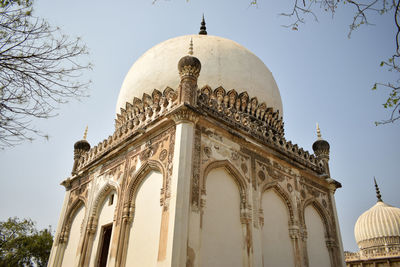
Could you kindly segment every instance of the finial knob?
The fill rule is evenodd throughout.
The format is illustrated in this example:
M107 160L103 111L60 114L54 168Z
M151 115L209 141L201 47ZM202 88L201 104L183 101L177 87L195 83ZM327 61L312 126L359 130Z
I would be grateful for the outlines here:
M199 33L201 35L207 35L206 27L205 18L204 20L204 15L203 13L201 25Z
M319 126L319 125L320 124L316 123L317 134L318 140L322 140L322 137L321 132Z
M193 41L191 38L189 49L189 55L183 57L179 60L178 65L179 75L180 73L181 78L187 77L191 77L197 79L199 75L201 68L201 64L198 58L197 58L191 55L193 55Z
M380 202L383 202L381 196L379 188L376 181L375 176L374 178L374 182L376 191L376 195L378 200L376 201Z
M85 129L84 135L83 136L83 140L86 140L87 136L88 128L88 124Z

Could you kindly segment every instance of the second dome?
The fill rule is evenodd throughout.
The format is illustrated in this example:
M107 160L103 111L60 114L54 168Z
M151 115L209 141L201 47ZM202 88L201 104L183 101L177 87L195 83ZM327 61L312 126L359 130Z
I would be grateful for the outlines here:
M274 111L278 111L281 117L283 113L282 103L279 90L271 72L260 59L246 48L231 40L221 37L206 35L187 35L170 39L159 44L150 49L137 60L131 68L125 78L120 91L116 107L116 113L120 113L120 108L125 108L126 102L132 102L133 98L136 97L141 99L144 93L151 94L154 89L163 90L168 86L175 90L178 88L180 80L177 66L179 59L186 55L189 47L190 40L193 39L194 54L200 61L202 66L198 82L199 89L206 85L214 89L221 86L227 91L234 89L239 93L246 91L250 97L257 97L259 103L265 102L268 107L272 107Z

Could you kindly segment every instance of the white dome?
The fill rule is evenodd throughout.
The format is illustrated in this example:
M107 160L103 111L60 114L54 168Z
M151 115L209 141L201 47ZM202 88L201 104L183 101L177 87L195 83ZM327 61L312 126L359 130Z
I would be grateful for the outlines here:
M136 97L141 99L144 93L151 94L154 89L163 90L167 87L177 90L180 80L177 66L179 59L186 55L189 47L190 39L193 38L194 56L200 60L202 65L198 83L199 89L208 84L213 89L221 86L227 91L234 89L239 93L246 90L250 97L257 97L259 103L265 102L268 107L272 107L275 111L279 110L281 117L283 113L282 103L278 87L270 71L260 59L246 48L231 40L215 36L205 35L186 35L167 40L151 48L136 61L127 74L121 88L116 107L116 113L120 113L120 108L125 108L126 102L132 102L133 98Z
M400 236L400 209L389 205L379 200L375 205L361 215L356 222L354 231L355 233L355 238L357 243L361 249L378 246L384 245L384 243L389 246L388 242L395 237L396 241Z

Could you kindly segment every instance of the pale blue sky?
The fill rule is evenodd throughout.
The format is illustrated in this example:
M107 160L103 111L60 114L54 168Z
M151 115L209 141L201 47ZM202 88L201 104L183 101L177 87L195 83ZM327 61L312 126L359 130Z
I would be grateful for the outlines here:
M50 135L50 141L41 140L0 151L0 221L12 216L31 217L41 228L50 225L56 227L64 196L64 188L58 184L69 176L73 161L73 144L82 137L86 125L89 125L88 141L94 146L113 132L116 102L121 84L130 67L140 55L153 46L169 38L198 32L202 13L205 13L208 33L232 39L255 53L271 70L280 89L283 104L286 138L312 152L312 143L316 140L315 123L319 121L323 137L331 143L331 173L333 178L341 182L343 187L336 192L337 208L345 250L357 250L353 230L356 219L376 202L372 176L377 177L385 203L400 207L399 187L400 179L398 172L400 145L399 141L400 123L375 127L374 121L387 118L390 114L381 107L387 94L383 90L371 91L374 82L390 79L393 75L382 70L379 66L380 61L389 57L394 49L394 28L390 17L373 17L372 21L376 26L364 27L353 33L352 38L347 38L348 28L353 13L347 9L339 9L333 19L327 13L319 12L319 24L310 17L298 32L280 27L289 21L278 13L290 10L291 1L259 1L259 8L249 7L250 0L195 1L161 0L153 6L151 0L141 1L59 1L41 0L36 3L36 14L46 18L51 24L59 26L69 35L82 37L90 50L94 71L84 74L92 80L90 97L62 106L59 110L59 116L50 120L35 121L37 127Z

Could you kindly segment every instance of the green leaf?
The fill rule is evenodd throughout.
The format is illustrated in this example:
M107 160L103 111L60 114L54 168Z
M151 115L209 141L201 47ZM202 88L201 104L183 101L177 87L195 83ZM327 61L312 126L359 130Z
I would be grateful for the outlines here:
M384 61L383 60L380 64L381 68L384 64Z

